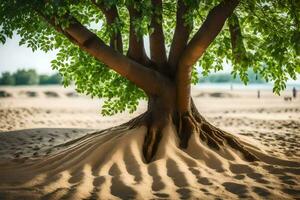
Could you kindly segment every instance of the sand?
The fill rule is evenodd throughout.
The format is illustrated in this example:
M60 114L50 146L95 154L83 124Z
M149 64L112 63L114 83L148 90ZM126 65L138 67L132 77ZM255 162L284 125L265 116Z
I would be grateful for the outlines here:
M212 123L239 137L247 148L260 158L260 162L246 162L239 153L228 147L218 151L210 149L194 134L188 148L184 151L178 148L178 140L174 128L171 124L163 130L163 139L153 162L147 164L143 161L141 150L146 127L138 127L129 131L124 127L101 131L107 128L122 124L145 110L146 102L142 102L134 114L123 113L110 117L99 116L101 101L77 95L72 88L64 89L57 86L48 86L44 87L4 87L0 89L11 95L0 99L0 199L198 199L300 199L300 142L300 98L284 102L284 96L290 95L290 90L278 97L273 95L270 91L261 91L261 99L256 99L256 91L205 90L193 89L194 100L199 110Z

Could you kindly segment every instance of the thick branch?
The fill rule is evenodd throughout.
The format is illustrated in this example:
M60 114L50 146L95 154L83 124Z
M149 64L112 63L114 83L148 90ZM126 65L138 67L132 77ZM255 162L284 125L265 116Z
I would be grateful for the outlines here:
M107 9L105 6L100 3L96 3L96 2L97 1L93 0L93 3L104 13L108 26L113 26L120 21L120 19L118 13L117 7L114 5ZM122 37L121 33L119 29L112 29L116 32L111 33L110 40L110 47L122 53L123 51Z
M184 50L188 41L190 33L192 29L192 25L189 25L185 23L185 21L184 17L187 13L188 12L188 8L185 4L183 0L178 0L177 4L176 25L176 26L171 46L168 61L169 67L170 65L173 73L176 71L177 66L180 56Z
M51 25L58 31L65 35L69 40L79 46L80 48L88 53L105 64L110 68L129 80L145 91L147 94L154 95L159 95L164 93L168 88L170 84L168 79L162 76L157 72L148 68L147 68L123 55L105 44L98 36L90 31L74 18L69 16L70 22L69 26L67 28L63 29L54 23L54 20L48 18L44 16L41 16Z
M139 12L131 6L128 6L128 9L130 17L130 29L129 44L129 48L127 54L127 56L136 61L145 65L149 66L150 60L147 55L145 51L143 37L139 38L135 30L134 23L137 18L141 17Z
M236 63L240 63L242 61L246 58L246 50L243 42L243 38L242 33L240 27L239 21L237 16L234 12L228 20L228 23L231 39L232 52L234 60Z
M240 0L224 0L210 11L206 19L203 24L188 44L184 52L179 61L177 75L177 81L178 109L182 112L187 112L190 107L190 94L191 72L193 66L196 62L203 54L208 47L220 32L226 20L232 13L238 4Z
M162 25L162 0L152 0L153 12L151 20L150 29L154 29L150 36L150 49L151 59L157 66L161 68L163 66L167 63L167 59L166 52L164 35Z

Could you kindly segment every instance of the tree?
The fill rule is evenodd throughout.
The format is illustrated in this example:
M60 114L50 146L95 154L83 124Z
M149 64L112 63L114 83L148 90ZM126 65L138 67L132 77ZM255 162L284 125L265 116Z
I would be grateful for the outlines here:
M18 85L34 85L38 84L39 80L39 78L35 70L31 69L27 70L23 69L19 70L17 70L13 75L13 76L15 79L15 84Z
M15 80L14 76L13 76L8 72L3 72L1 77L0 80L0 85L15 85Z
M299 16L300 2L295 0L286 1L272 0L259 1L229 0L202 1L196 0L180 0L176 2L168 0L144 0L140 1L126 0L81 0L18 0L14 1L2 1L0 8L0 21L1 25L0 40L5 43L6 37L11 37L15 30L22 38L19 44L25 44L34 50L39 49L46 51L60 49L56 59L52 61L52 67L59 70L65 85L74 80L79 92L106 98L102 114L111 114L128 109L134 111L140 98L148 98L148 109L145 113L129 122L128 126L132 127L143 124L148 127L143 147L145 161L150 162L155 153L162 135L162 129L170 123L175 125L180 142L180 148L186 148L191 134L195 133L212 148L218 149L226 144L240 151L248 161L257 160L256 156L249 152L236 138L212 125L197 111L190 94L191 84L196 77L193 67L198 65L203 68L204 74L208 74L211 70L220 70L224 62L232 63L233 67L232 76L239 75L244 82L248 81L247 70L252 67L254 72L261 75L267 81L274 81L274 92L278 93L285 88L285 83L289 76L296 80L296 74L300 72L300 37ZM146 54L144 39L149 38L150 57Z
M62 80L61 79L60 75L58 74L55 74L51 75L39 75L39 83L40 85L55 84L60 84Z

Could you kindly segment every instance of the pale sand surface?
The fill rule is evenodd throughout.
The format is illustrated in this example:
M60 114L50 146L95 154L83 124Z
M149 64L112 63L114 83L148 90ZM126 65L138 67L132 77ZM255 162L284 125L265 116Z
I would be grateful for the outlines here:
M142 102L134 114L123 113L110 117L99 116L101 101L81 96L76 96L72 88L65 89L57 86L47 86L43 87L0 87L0 88L13 96L0 99L0 199L133 199L193 199L197 198L204 199L300 199L300 97L289 102L283 100L283 96L290 96L291 91L287 91L279 97L268 91L261 90L261 99L256 99L256 91L204 90L193 89L194 100L200 112L213 124L241 138L249 149L257 154L263 162L250 163L243 160L238 152L230 148L219 151L212 150L195 135L187 150L183 151L177 148L177 138L171 125L165 129L163 138L154 162L148 165L143 162L141 154L141 147L146 130L144 126L131 130L118 129L101 132L97 131L121 124L145 111L146 102Z

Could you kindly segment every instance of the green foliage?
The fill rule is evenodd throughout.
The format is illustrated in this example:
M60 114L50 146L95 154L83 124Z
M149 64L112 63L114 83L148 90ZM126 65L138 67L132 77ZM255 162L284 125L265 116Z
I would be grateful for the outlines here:
M214 74L209 74L209 75L205 77L201 77L199 82L202 83L206 82L213 83L243 83L240 77L238 75L235 79L231 74L227 73L216 73ZM250 70L249 69L247 73L248 75L248 79L249 79L248 83L265 83L265 81L259 76L252 71Z
M3 74L2 72L2 75L0 79L0 85L15 85L15 77L8 72L4 72Z
M110 115L127 110L131 112L135 111L138 104L138 100L145 97L144 93L138 88L127 80L111 70L102 63L96 60L91 56L84 52L74 45L70 43L66 44L64 49L60 49L55 60L52 61L52 68L59 70L60 74L64 77L63 82L64 86L68 86L74 79L77 92L99 98L106 98L102 110L102 115ZM103 34L101 31L99 35Z
M39 75L39 84L42 85L58 84L61 84L62 82L62 77L58 74L57 73L55 74L48 76L50 75Z
M229 28L226 26L206 52L204 56L198 61L203 70L203 75L207 75L212 71L220 71L225 63L233 65L232 75L235 77L239 76L242 81L246 84L249 82L248 69L252 69L257 74L267 81L274 81L274 86L273 91L277 94L286 87L286 81L290 78L295 79L300 70L300 57L298 49L299 41L295 39L300 32L299 23L299 19L300 7L299 2L294 0L290 1L262 1L258 0L252 1L243 0L235 12L239 20L246 52L244 58L239 62L235 62L231 49ZM201 16L205 17L206 13Z
M39 83L39 78L35 70L31 69L28 70L22 69L18 70L14 73L13 76L15 80L15 84L18 85L35 85Z
M52 69L57 69L64 78L63 82L65 86L74 81L78 91L95 97L106 98L102 113L107 115L126 110L132 111L136 108L139 99L145 98L145 94L131 83L110 70L101 62L88 55L72 44L63 36L57 32L44 20L42 16L55 16L53 20L64 28L68 26L69 20L65 13L69 12L78 20L93 31L107 43L109 43L109 35L117 31L121 31L124 45L124 53L128 48L129 34L129 15L126 7L132 6L141 12L141 17L134 20L134 27L140 39L149 35L153 31L149 27L152 15L162 12L163 16L162 20L167 47L170 47L176 23L176 5L174 0L163 0L163 10L152 7L150 0L135 1L131 0L97 0L98 4L103 2L106 8L116 5L118 9L120 18L110 25L106 24L105 18L99 9L88 0L49 0L46 4L40 0L22 0L6 1L2 0L0 4L0 42L5 44L6 38L10 38L15 30L21 37L20 45L26 45L34 50L41 49L46 52L55 49L59 50L56 59L52 61ZM197 65L201 67L203 75L207 75L212 72L222 70L224 65L228 64L233 66L232 75L241 79L245 84L249 82L249 68L265 80L274 82L274 92L278 93L285 88L285 83L289 78L296 79L296 75L300 73L300 27L299 23L300 3L296 0L283 1L279 0L242 0L235 12L241 29L243 44L245 48L242 59L235 61L232 53L230 35L228 24L225 25L222 31L208 49ZM193 27L191 36L197 31L205 19L209 11L222 0L184 0L185 5L189 8L188 13L184 17L187 25ZM194 84L199 82L195 65L192 76Z

